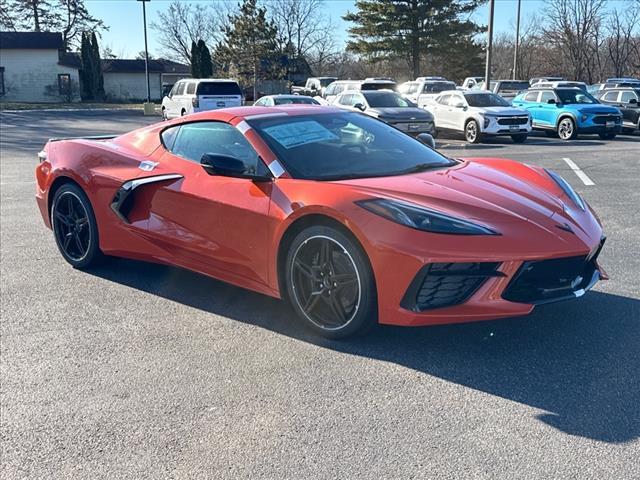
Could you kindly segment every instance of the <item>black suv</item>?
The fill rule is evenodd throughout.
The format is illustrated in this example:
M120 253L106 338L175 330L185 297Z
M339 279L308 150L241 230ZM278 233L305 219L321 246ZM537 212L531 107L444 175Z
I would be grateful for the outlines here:
M640 85L637 87L628 87L608 89L598 92L597 98L602 103L617 107L623 113L623 129L633 131L640 128Z

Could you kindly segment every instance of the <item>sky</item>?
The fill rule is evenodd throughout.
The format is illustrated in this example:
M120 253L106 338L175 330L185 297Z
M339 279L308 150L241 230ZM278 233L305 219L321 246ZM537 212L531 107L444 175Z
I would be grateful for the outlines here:
M123 58L134 58L136 54L144 49L142 10L141 3L135 0L87 0L85 4L92 15L103 20L110 27L109 31L102 33L101 46L109 46L116 55ZM353 0L325 0L326 10L326 15L330 17L338 27L336 32L343 44L348 39L347 30L349 23L342 20L341 16L350 10L355 11ZM496 0L494 27L496 32L512 31L516 16L517 0ZM157 12L165 10L169 6L170 0L152 0L146 4L147 14L147 26L157 19ZM543 0L522 0L522 14L523 19L542 9L544 5ZM162 55L156 40L156 32L148 27L149 52L156 57ZM473 18L477 23L486 25L488 21L488 6L484 5L474 13ZM198 2L203 4L210 3L215 5L215 0L203 0Z

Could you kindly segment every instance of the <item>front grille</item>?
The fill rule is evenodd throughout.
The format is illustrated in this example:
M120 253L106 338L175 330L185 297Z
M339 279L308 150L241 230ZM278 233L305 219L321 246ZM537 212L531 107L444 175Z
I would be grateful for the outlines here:
M504 275L496 270L500 264L496 262L487 262L483 263L435 263L424 266L415 277L408 289L401 303L401 307L414 311L420 311L451 306L461 304L470 298L482 285L489 277L502 276Z
M604 243L604 238L593 255L569 257L557 259L525 262L520 268L508 285L502 295L505 300L522 303L539 304L575 297L575 292L588 288L592 285L594 276L598 274L596 260Z
M608 121L615 121L616 123L620 121L620 116L611 114L613 115L598 115L593 117L593 123L597 124L601 124L603 125Z
M524 116L525 117L509 117L499 118L497 122L500 125L522 125L527 123L528 121L528 117Z

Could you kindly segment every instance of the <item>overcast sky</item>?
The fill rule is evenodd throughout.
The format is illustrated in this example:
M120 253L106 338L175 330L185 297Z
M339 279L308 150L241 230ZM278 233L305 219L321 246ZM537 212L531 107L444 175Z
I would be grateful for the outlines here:
M109 46L117 55L132 58L140 51L144 49L141 3L135 0L87 0L86 5L91 14L103 20L111 29L102 35L101 46ZM349 10L355 10L353 0L326 0L326 13L338 27L336 32L343 44L347 39L347 29L349 24L340 18ZM496 31L511 31L515 20L517 0L496 0L495 25ZM148 25L157 18L157 12L165 10L171 0L151 0L147 5L147 21ZM544 2L540 0L522 0L522 13L523 19L544 8ZM152 28L148 28L149 52L157 57L161 54L156 39L156 33ZM476 22L484 24L488 23L488 7L485 5L476 12L473 17ZM215 3L215 0L206 0L197 3Z

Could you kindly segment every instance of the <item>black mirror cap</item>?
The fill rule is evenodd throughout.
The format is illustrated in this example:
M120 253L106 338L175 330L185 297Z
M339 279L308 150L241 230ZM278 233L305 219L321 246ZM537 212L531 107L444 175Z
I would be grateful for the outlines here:
M638 100L634 98L632 98L629 100L629 104L636 104L636 105L638 104Z
M366 107L364 104L360 103L356 103L354 106L354 108L359 109L357 110L363 111L367 108Z
M421 133L416 136L416 139L425 145L432 149L435 149L435 141L432 135L428 133Z
M554 99L549 99L547 102L547 104L557 104L556 100Z
M226 155L206 153L202 155L200 162L204 170L210 175L214 175L238 178L245 178L253 180L255 182L269 182L274 178L268 174L259 175L247 173L244 163L240 160L234 157Z

